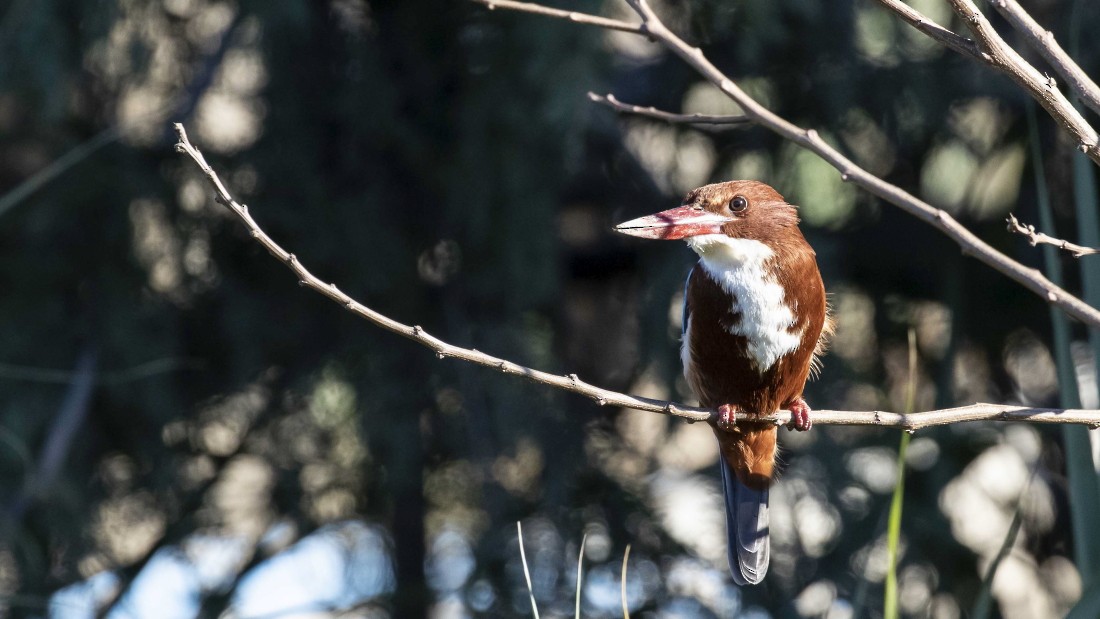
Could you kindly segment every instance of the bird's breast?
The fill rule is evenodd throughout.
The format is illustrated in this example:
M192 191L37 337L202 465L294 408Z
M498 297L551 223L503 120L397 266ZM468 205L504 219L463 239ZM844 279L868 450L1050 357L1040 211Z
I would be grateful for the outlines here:
M743 261L737 264L708 264L705 256L691 273L687 290L688 312L681 353L685 376L702 403L709 405L736 403L754 409L771 409L801 392L820 330L820 322L801 315L809 307L819 305L824 312L824 294L819 283L804 290L787 291L768 261Z
M744 338L744 351L753 368L760 373L772 368L780 358L798 349L801 345L805 329L798 327L794 311L788 301L788 295L766 260L747 260L732 266L718 262L713 263L703 258L693 276L709 279L713 285L701 287L702 296L710 297L710 303L699 303L709 334L699 333L704 336L722 338L723 334Z
M721 274L718 283L727 295L726 300L729 306L729 319L720 322L720 326L729 334L745 338L748 357L758 372L763 372L771 368L782 357L794 351L801 345L803 329L796 328L794 311L786 302L786 294L784 288L760 267L748 267L733 271L727 271Z

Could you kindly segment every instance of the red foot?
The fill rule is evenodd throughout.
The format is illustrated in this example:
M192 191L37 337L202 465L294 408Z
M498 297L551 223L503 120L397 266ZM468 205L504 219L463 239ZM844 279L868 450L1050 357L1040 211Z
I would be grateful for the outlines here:
M732 432L736 430L736 414L737 410L734 406L727 404L723 404L718 407L719 416L717 422L717 427L721 430L727 432Z
M812 421L810 415L811 409L804 399L799 397L787 408L791 413L791 419L787 426L789 430L807 431L812 427Z

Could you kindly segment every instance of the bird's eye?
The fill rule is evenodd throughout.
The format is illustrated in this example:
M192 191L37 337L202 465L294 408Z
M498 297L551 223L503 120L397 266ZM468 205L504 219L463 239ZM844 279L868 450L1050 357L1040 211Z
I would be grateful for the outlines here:
M731 212L737 214L745 212L749 205L748 201L744 196L738 195L731 200L728 205Z

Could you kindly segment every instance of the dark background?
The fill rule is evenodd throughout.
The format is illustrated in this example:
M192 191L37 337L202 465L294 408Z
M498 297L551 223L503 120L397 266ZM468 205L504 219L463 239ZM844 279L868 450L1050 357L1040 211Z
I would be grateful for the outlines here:
M1058 406L1046 303L960 251L941 234L847 184L823 162L759 128L692 128L616 114L586 100L588 90L676 112L737 112L687 66L645 39L463 2L13 0L0 6L0 604L13 616L118 616L280 616L307 611L348 616L503 616L529 613L514 522L522 520L536 598L544 615L572 615L579 540L587 533L584 616L618 616L621 556L630 543L630 604L636 616L877 616L882 609L886 513L896 471L897 431L820 426L802 437L783 433L785 472L773 497L774 564L766 585L738 591L728 579L711 430L656 415L600 408L585 399L448 359L368 324L305 288L217 204L192 163L174 151L170 123L178 120L261 226L317 275L379 311L457 344L617 390L683 401L689 398L679 374L678 294L693 257L685 247L612 235L613 223L673 206L695 185L734 178L764 179L802 209L804 233L816 250L840 329L822 374L806 393L815 408L901 410L907 369L906 333L915 328L920 352L918 410L982 401ZM1027 128L1028 100L1007 78L939 47L872 2L808 0L657 3L666 22L770 109L820 133L858 163L953 214L981 237L1025 264L1040 266L1041 253L1003 228L1007 212L1038 222ZM1024 527L993 588L1003 616L1060 616L1078 597L1060 433L1031 425L970 424L917 432L910 454L900 567L902 611L907 617L966 617L1019 505ZM1070 143L1040 110L1041 151L1061 234L1074 238ZM1086 33L1100 22L1100 7L1051 1L1025 4L1065 42L1072 21ZM1095 369L1085 348L1077 351L1085 406L1096 406ZM573 1L567 8L630 18L625 5ZM1086 36L1074 54L1095 75L1100 47ZM921 2L917 7L963 33L941 2ZM1069 290L1078 290L1076 261L1064 256Z

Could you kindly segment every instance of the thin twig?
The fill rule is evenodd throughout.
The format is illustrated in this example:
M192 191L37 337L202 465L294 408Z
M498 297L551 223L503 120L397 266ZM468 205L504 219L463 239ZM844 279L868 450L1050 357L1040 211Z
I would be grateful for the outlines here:
M1063 49L1056 40L1052 32L1044 28L1014 0L991 0L990 4L1019 32L1024 36L1030 46L1041 54L1057 73L1066 81L1083 103L1095 112L1100 113L1100 88Z
M1020 223L1012 213L1006 220L1009 231L1026 237L1031 246L1042 244L1051 245L1068 252L1076 258L1088 255L1100 253L1100 249L1087 247L1075 244L1062 239L1055 238L1036 230L1034 225Z
M631 544L627 544L624 554L621 575L621 596L623 615L624 619L629 619L629 613L627 601L627 574L628 562L631 548Z
M101 148L114 142L121 136L117 126L112 125L73 148L40 170L0 197L0 217L38 190L71 168L84 160Z
M181 357L169 357L143 363L121 370L98 371L95 380L96 384L116 385L147 378L162 374L184 370L200 370L204 365L201 359ZM50 384L67 384L72 381L75 375L74 371L0 363L0 380L21 381Z
M587 537L587 531L582 536L578 555L576 587L575 610L575 619L581 619L580 606L581 608L581 593L582 577L584 553Z
M522 565L525 579L528 590L533 613L535 619L539 619L539 614L535 597L533 591L532 582L525 553L521 522L517 520L517 535L518 539Z
M246 207L233 199L216 173L206 162L202 154L190 143L182 125L177 122L174 126L180 141L175 147L193 160L216 191L215 199L236 214L250 231L251 236L297 275L300 285L311 288L372 323L434 350L438 359L455 358L510 374L524 377L532 381L591 398L602 406L615 406L665 414L691 421L705 421L714 425L718 414L716 410L620 393L586 383L573 374L562 376L533 369L471 349L455 346L427 333L422 327L405 325L365 306L339 290L335 285L325 283L307 270L295 256L282 248L257 225ZM1023 406L978 403L958 408L930 411L908 415L882 411L838 411L820 410L813 413L815 423L826 425L866 425L914 430L926 427L973 421L1017 421L1084 424L1100 428L1100 410L1035 408ZM789 410L766 415L738 412L736 420L787 425L791 419Z
M596 26L602 28L640 34L645 34L644 26L622 21L579 12L556 9L530 3L511 0L471 0L477 3L484 5L490 10L500 8L565 19L579 24Z
M230 209L245 224L253 238L297 275L300 285L313 289L357 315L383 328L412 340L433 350L439 359L456 358L494 369L503 373L522 376L530 380L589 397L602 406L608 405L668 414L694 421L709 421L717 418L714 410L624 394L597 387L582 380L575 374L559 375L537 370L477 351L452 345L430 334L418 325L406 325L365 306L341 291L333 284L324 282L307 270L295 255L282 248L258 226L246 207L233 199L216 173L207 163L201 153L190 143L182 124L176 123L174 127L179 138L177 150L188 155L197 165L215 190L215 200Z
M742 107L746 116L753 122L817 155L840 172L842 180L853 182L867 191L935 227L957 243L965 254L970 255L1005 275L1089 326L1100 327L1100 311L1051 282L1037 269L1024 266L981 240L946 212L931 205L861 168L828 143L813 129L804 129L773 113L746 93L707 59L699 48L690 46L668 29L653 12L645 0L627 0L642 18L645 34L661 43ZM526 12L536 12L529 8L540 5L520 2Z
M991 616L990 608L992 600L992 582L1001 564L1010 554L1015 544L1021 526L1025 499L1034 480L1041 461L1037 459L1030 468L1030 473L1027 481L1017 500L1015 511L1012 520L998 552L988 566L982 580L982 586L970 616L975 617L987 617Z
M730 125L741 125L751 123L751 119L743 115L678 114L660 110L651 106L645 107L621 102L612 94L603 96L589 91L588 96L590 101L607 106L620 112L650 117L672 123Z
M94 391L98 355L94 348L89 347L83 351L77 360L70 383L57 415L52 422L33 474L27 475L25 484L13 499L9 499L5 515L17 528L21 526L25 515L33 502L55 486L60 472L91 409L91 401Z

